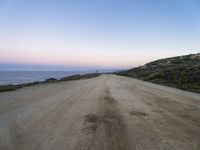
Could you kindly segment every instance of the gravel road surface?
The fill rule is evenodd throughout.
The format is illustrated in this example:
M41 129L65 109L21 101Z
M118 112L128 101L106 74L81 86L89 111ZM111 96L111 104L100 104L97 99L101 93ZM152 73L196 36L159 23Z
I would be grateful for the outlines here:
M146 82L130 78L113 75L102 75L98 77L90 79L38 85L25 88L10 92L0 93L0 149L3 150L200 150L200 94L183 91Z

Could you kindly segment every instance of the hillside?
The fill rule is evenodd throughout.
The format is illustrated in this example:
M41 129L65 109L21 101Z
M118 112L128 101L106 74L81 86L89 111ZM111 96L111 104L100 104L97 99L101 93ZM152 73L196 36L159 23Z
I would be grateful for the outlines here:
M161 59L151 62L139 67L130 69L131 70L123 71L116 74L118 74L136 78L155 83L174 87L179 88L185 90L196 92L200 92L200 53L196 54L193 54L175 57L169 58Z

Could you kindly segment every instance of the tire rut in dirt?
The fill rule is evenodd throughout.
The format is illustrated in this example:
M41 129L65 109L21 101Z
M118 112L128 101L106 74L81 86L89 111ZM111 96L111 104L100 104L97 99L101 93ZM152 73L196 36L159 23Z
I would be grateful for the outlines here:
M89 114L85 116L84 121L84 125L83 132L85 136L89 136L89 144L87 145L87 149L98 150L130 150L131 148L130 149L129 139L127 133L127 128L120 113L118 108L117 107L117 101L113 99L111 95L109 89L105 90L104 95L100 100L100 107L97 113L95 114Z

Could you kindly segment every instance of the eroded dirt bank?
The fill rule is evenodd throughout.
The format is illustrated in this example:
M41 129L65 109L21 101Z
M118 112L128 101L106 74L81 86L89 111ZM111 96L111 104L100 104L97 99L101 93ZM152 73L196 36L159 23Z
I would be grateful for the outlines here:
M20 150L56 150L54 149L63 150L200 150L200 94L190 93L137 80L129 78L112 75L102 75L92 79L64 82L46 85L39 85L26 88L11 92L1 93L0 96L0 149L9 150L19 149Z

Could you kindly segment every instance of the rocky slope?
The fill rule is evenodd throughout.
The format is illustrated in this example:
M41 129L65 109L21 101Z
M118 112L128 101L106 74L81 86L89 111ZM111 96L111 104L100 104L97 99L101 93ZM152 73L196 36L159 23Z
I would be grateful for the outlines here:
M169 58L161 59L151 62L139 67L130 69L131 70L123 71L116 74L118 74L132 77L155 83L174 87L182 89L196 92L200 92L200 53L196 54L193 54L175 57Z

